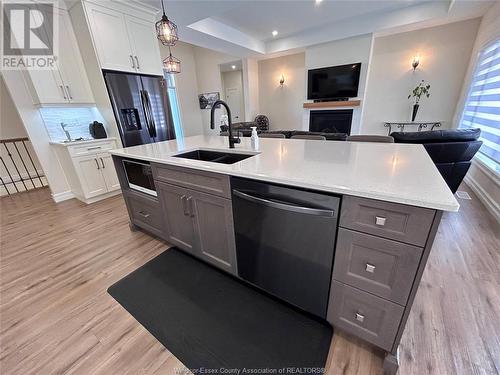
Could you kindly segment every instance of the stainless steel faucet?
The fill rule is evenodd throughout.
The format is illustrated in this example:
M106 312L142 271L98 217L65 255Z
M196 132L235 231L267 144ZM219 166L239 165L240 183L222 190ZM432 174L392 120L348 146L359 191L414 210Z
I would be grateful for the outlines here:
M233 137L232 128L231 112L229 107L226 102L225 102L221 100L218 100L213 103L211 110L211 118L210 125L211 129L215 129L214 113L216 108L219 104L225 107L228 117L228 124L229 148L234 148L234 145L241 142L239 141L241 141L239 137Z
M63 131L64 131L68 142L71 142L72 141L71 136L67 130L66 129L67 125L62 122L61 123L61 127Z

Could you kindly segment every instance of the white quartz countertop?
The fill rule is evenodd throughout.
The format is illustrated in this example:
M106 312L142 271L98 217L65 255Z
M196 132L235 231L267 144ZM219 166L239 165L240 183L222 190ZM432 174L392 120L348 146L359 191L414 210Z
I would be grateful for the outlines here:
M114 141L117 139L114 137L110 137L106 138L92 139L87 139L75 141L50 141L49 143L52 145L66 147L76 145L90 144L109 141Z
M236 145L234 149L228 149L228 137L202 135L114 150L109 151L115 155L171 165L181 166L202 170L328 192L381 200L447 211L458 211L459 205L422 145L306 140L281 139L259 138L260 147L256 155L231 165L174 157L173 155L198 149L245 153L256 153L251 150L250 138L241 138L242 143Z

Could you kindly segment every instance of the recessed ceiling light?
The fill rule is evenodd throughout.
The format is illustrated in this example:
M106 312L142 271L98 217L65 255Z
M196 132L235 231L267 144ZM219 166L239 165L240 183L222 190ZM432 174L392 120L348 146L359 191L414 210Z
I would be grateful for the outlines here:
M235 67L237 66L233 65L230 67L234 70L237 68Z
M273 30L272 33L272 34L274 37L278 35L278 31L277 30Z
M323 0L315 0L316 5L317 4L320 4Z

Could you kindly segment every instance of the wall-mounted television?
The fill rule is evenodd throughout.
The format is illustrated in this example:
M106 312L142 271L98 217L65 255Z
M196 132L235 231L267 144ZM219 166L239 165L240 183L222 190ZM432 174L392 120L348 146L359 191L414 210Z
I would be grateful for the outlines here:
M358 89L360 73L361 63L355 63L351 64L314 69L308 71L308 85L307 98L310 100L324 100L356 97L358 94Z

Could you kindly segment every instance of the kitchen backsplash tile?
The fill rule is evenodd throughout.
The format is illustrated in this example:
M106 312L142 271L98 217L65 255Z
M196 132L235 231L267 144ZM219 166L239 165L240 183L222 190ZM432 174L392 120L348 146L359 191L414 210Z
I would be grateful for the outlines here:
M95 121L103 122L102 117L96 107L43 107L40 110L48 133L51 141L61 141L67 139L65 134L61 126L61 122L67 125L66 129L69 133L72 139L83 138L91 138L89 131L89 124Z

